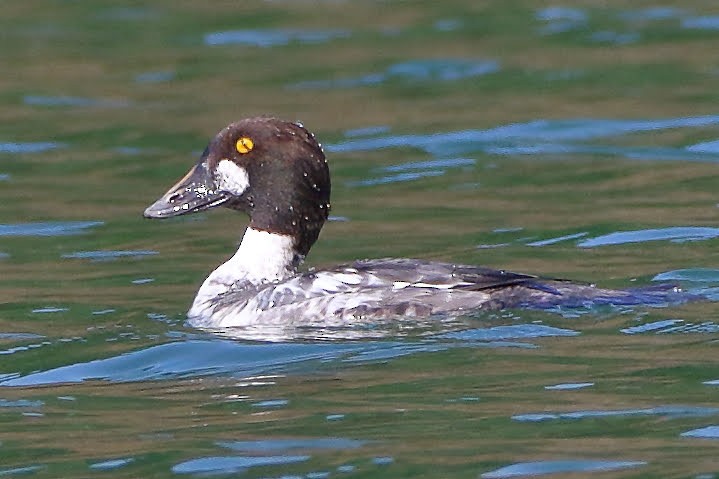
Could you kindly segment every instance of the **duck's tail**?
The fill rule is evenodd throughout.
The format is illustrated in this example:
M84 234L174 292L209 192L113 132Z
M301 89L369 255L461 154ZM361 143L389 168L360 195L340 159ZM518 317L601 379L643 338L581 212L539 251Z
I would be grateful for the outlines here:
M618 290L599 288L594 286L560 281L552 281L548 282L537 280L535 285L526 284L522 286L530 288L530 291L524 290L523 294L517 294L514 299L511 294L504 298L507 302L505 306L514 306L538 309L549 309L558 307L567 308L588 308L605 305L616 306L626 306L645 305L658 307L682 304L691 301L701 300L702 297L685 291L673 284L661 284Z

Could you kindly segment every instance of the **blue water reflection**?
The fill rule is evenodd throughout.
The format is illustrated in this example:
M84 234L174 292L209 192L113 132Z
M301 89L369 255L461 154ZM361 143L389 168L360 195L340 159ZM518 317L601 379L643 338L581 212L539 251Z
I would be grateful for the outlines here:
M123 258L139 258L160 254L156 251L148 250L104 250L100 251L78 251L76 252L64 254L60 257L70 259L86 259L94 261L108 261Z
M172 472L178 474L210 475L223 474L234 474L241 473L247 469L254 467L292 464L309 460L311 456L299 455L289 456L223 456L207 457L190 460L180 463L172 467Z
M682 128L694 128L710 126L719 124L719 115L642 120L598 119L585 118L554 120L533 120L528 122L505 125L484 130L465 130L442 133L391 135L377 135L373 137L345 141L325 146L328 152L352 152L404 147L418 149L437 156L460 155L475 152L497 153L499 148L508 148L517 147L532 148L532 152L543 145L548 145L549 152L575 152L579 146L560 142L577 142L637 133ZM681 149L686 156L688 150Z
M313 80L300 82L289 85L290 88L305 89L349 88L376 85L396 79L403 81L419 82L452 81L468 78L482 76L498 72L500 68L499 62L492 60L435 59L421 59L392 64L382 72L374 72L355 77L350 77L328 80Z
M347 366L396 358L414 354L441 351L457 347L532 348L538 347L525 341L534 338L569 336L578 335L576 331L533 324L473 329L452 333L446 333L421 341L371 341L364 331L340 331L339 339L352 333L360 339L365 333L365 341L342 342L274 343L245 343L217 338L207 339L191 339L157 345L107 358L68 365L24 375L10 373L0 382L0 386L33 386L47 384L75 383L93 380L104 380L114 382L128 382L194 378L210 376L217 376L245 378L260 375L294 373L320 368L333 364ZM262 407L275 407L287 405L285 399L271 399L272 403L257 404ZM265 340L271 339L265 329Z
M271 47L285 45L292 43L303 43L310 44L323 43L334 39L350 37L350 32L346 30L310 30L288 29L245 29L243 30L233 30L209 33L204 36L204 43L209 46L234 45L244 45L260 47Z
M3 143L0 143L0 153L10 153L14 154L33 153L39 153L54 149L61 148L67 145L54 142L7 142Z
M584 240L578 243L579 247L586 248L642 242L653 241L668 240L674 242L679 242L705 240L711 239L719 237L719 228L707 227L667 227L669 228L647 229L641 230L616 232Z
M499 479L519 477L530 477L548 474L592 472L605 472L638 467L648 464L643 461L620 461L571 459L569 460L556 460L538 461L518 463L485 473L480 476L484 479Z
M669 405L648 408L636 409L612 410L588 410L556 413L544 412L540 413L522 414L512 416L512 420L523 422L540 422L552 420L576 420L590 418L621 417L640 416L659 416L671 419L691 417L706 417L719 415L719 408L696 406Z
M56 221L54 222L18 223L14 224L0 224L0 237L5 236L36 236L40 237L47 236L60 236L73 235L85 233L87 229L104 225L104 221Z

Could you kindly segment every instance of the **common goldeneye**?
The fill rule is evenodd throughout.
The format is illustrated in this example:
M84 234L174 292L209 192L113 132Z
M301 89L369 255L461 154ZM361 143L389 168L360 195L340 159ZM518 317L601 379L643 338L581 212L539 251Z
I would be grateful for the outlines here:
M327 161L320 145L312 134L300 124L267 117L256 117L230 124L212 139L196 165L175 185L143 213L146 218L166 218L206 210L220 205L247 213L251 219L237 252L209 275L200 288L188 313L190 325L209 328L269 324L347 324L355 320L371 320L438 315L455 315L474 310L518 307L549 308L555 306L580 306L588 304L631 304L664 302L675 293L667 287L626 290L609 290L588 285L481 267L411 259L368 259L331 268L299 272L298 267L317 239L330 211L330 175Z

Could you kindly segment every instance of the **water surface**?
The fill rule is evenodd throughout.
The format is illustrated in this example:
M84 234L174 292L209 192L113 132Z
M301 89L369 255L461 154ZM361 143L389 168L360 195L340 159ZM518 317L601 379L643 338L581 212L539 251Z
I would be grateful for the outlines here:
M259 2L224 5L159 1L148 7L42 1L6 4L0 23L5 47L0 142L2 218L0 222L0 476L15 477L365 477L717 477L717 349L719 284L717 171L719 136L715 59L719 41L715 7L694 0L675 6L613 2L609 5L539 5L529 2ZM333 173L332 217L306 264L318 266L369 257L414 257L483 265L622 288L670 283L705 300L673 305L563 308L546 311L502 311L385 324L282 328L253 327L207 332L186 327L184 315L200 282L235 248L246 219L226 209L163 222L144 221L141 212L194 164L212 135L230 121L260 113L301 121L324 143Z

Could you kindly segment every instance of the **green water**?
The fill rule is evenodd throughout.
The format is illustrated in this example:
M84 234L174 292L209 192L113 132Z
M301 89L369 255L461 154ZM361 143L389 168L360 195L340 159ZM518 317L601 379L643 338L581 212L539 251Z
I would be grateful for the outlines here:
M414 257L478 264L620 287L649 284L656 275L679 282L687 291L716 299L719 274L716 189L719 154L718 78L719 10L713 2L693 1L662 9L652 2L582 2L559 10L537 2L152 2L33 1L5 3L0 21L0 331L0 477L160 477L209 474L250 477L532 477L543 473L573 477L719 477L719 406L716 302L706 301L662 308L633 308L551 312L509 311L377 330L317 331L270 344L261 329L242 339L220 337L184 326L184 314L204 276L232 252L247 220L228 210L162 222L145 221L140 213L188 170L213 134L232 120L263 113L303 122L325 145L333 173L333 214L307 262L311 267L368 257Z

